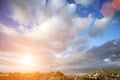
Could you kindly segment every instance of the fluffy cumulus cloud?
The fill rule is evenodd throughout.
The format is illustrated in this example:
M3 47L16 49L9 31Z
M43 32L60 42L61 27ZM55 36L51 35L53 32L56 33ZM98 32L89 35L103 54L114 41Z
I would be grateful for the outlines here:
M14 64L16 66L20 65L15 61L19 59L21 55L27 55L29 54L33 56L35 61L35 66L32 67L37 69L44 70L48 70L48 71L56 69L57 70L61 70L66 72L71 71L80 71L84 70L88 71L92 69L99 67L97 66L92 66L95 64L99 63L103 63L103 64L98 66L104 66L104 62L109 62L114 61L112 62L119 61L119 59L115 57L119 51L119 49L116 46L114 51L118 51L114 54L106 51L110 51L109 49L105 49L107 50L105 51L101 50L104 49L104 45L100 46L100 47L89 50L89 43L96 37L103 33L106 28L107 28L110 21L114 15L113 13L112 16L106 16L100 19L96 18L98 17L93 17L93 12L88 13L88 16L79 16L78 13L77 9L83 7L89 12L88 6L93 5L93 0L77 0L73 3L68 3L67 0L4 0L7 2L1 1L1 2L5 3L5 7L1 6L0 7L0 17L3 19L0 19L0 56L3 58L0 58L0 64L4 65L9 72L9 68L6 67L9 66L9 67ZM107 15L109 13L107 12L103 12L99 11L99 13L103 14ZM98 50L100 49L104 54L99 53L95 50ZM101 56L105 54L104 58ZM2 61L5 59L5 60L4 64ZM92 30L91 26L93 26ZM95 60L100 59L97 61ZM96 10L95 13L97 12ZM110 49L112 48L111 46ZM92 58L95 57L97 58Z
M74 19L73 20L73 26L77 28L78 30L83 31L87 30L89 26L92 22L93 20L90 14L87 18L82 18L78 17Z
M101 34L101 32L102 34L104 30L109 26L111 18L110 20L110 17L105 17L101 19L96 19L96 20L93 25L94 27L95 28L90 31L90 35L91 37L95 37Z

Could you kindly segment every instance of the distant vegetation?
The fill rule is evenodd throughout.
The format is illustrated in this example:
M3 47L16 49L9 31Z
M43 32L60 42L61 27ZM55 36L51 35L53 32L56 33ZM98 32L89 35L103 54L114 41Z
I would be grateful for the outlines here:
M12 73L0 73L0 80L69 80L64 74L58 71L59 72L53 73L55 72L45 73L41 73L37 72L33 73L16 73L18 72Z
M65 76L64 74L59 71L55 72L45 73L36 72L32 73L16 73L18 72L10 73L0 73L0 80L120 80L120 69L114 69L110 68L108 69L99 69L94 71L82 76L78 75L77 76L73 75L69 76Z

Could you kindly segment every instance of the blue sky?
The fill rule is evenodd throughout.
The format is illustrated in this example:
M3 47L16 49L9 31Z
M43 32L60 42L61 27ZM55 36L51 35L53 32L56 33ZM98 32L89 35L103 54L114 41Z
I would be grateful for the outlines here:
M120 30L119 24L117 23L115 24L110 25L110 27L105 30L104 33L97 37L90 43L91 45L90 44L91 48L93 46L98 46L108 41L116 39L120 39L120 34L119 36L120 32L119 30Z
M18 71L25 72L23 71L29 71L29 72L38 70L39 71L54 71L59 70L65 72L86 72L91 71L98 68L120 67L120 59L118 59L119 53L119 46L120 40L119 42L120 36L120 11L119 0L63 0L0 0L0 71L5 72L14 71ZM27 61L31 64L24 64L23 61L25 62ZM111 47L115 50L111 51ZM27 66L31 66L29 69ZM110 47L107 45L111 45ZM28 68L27 70L24 68Z

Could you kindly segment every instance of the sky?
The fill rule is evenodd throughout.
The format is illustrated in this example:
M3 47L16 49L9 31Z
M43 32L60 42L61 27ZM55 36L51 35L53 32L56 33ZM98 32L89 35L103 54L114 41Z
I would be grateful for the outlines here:
M59 70L66 73L79 73L86 72L101 68L120 68L120 26L119 28L120 22L120 0L0 0L0 72L26 72L39 71L44 72L55 71Z

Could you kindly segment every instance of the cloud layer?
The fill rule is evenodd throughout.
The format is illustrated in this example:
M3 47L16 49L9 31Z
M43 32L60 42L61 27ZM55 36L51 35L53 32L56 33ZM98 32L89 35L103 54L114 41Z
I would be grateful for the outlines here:
M89 46L90 42L94 40L95 38L104 33L104 32L112 23L110 25L110 22L114 22L113 18L116 19L117 12L114 11L112 7L112 3L109 2L111 1L106 2L102 2L102 4L97 3L103 7L101 7L94 5L94 3L98 4L93 0L75 0L71 2L68 0L8 0L1 0L0 3L0 57L1 55L0 63L0 67L2 67L5 71L10 71L9 67L13 65L13 64L18 68L19 59L21 55L31 55L34 57L36 66L33 66L34 68L47 71L56 70L61 70L66 72L73 71L77 72L78 71L83 71L83 72L91 70L97 68L102 67L106 67L113 64L113 62L116 66L120 66L119 65L115 63L119 61L118 57L119 49L120 48L116 46L119 45L119 40L114 47L111 42L107 43L98 47L97 47L90 49ZM105 66L106 62L111 62L111 64L106 65ZM98 63L102 63L101 65L95 66ZM108 10L109 7L112 10ZM112 49L110 48L114 48L114 50ZM5 60L5 62L2 61ZM15 61L18 60L18 62ZM108 46L110 45L111 47Z

